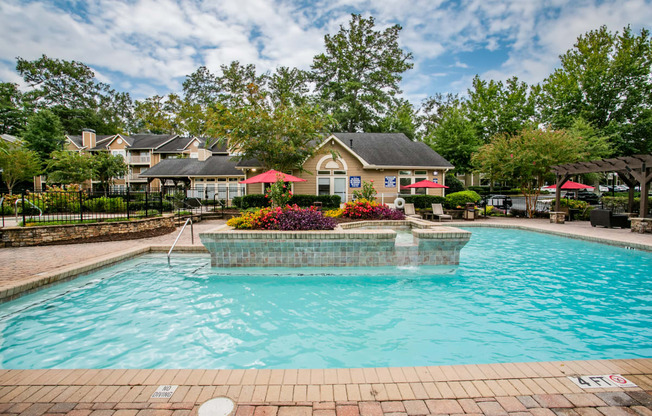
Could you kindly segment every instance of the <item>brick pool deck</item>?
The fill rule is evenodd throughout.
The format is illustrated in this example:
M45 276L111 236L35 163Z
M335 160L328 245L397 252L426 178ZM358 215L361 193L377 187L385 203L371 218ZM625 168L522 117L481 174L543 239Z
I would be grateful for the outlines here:
M0 414L21 416L62 415L77 416L188 416L196 414L200 404L213 397L226 396L237 402L235 416L404 416L468 414L494 416L652 416L652 358L630 360L609 360L390 368L287 370L0 370ZM74 274L99 262L109 262L115 255L129 256L136 252L149 250L150 246L168 247L176 237L175 233L165 236L140 240L55 246L0 249L0 292L60 273ZM481 224L524 228L553 233L567 233L587 239L606 239L616 244L652 251L652 235L633 234L628 230L592 228L585 222L551 224L546 220L533 220L496 218L462 225ZM581 389L569 380L566 376L610 374L620 373L639 386L635 388ZM159 385L179 385L171 399L151 399L151 395ZM223 224L220 220L196 224L195 234ZM193 249L187 233L180 241L182 248ZM202 246L196 234L194 250Z

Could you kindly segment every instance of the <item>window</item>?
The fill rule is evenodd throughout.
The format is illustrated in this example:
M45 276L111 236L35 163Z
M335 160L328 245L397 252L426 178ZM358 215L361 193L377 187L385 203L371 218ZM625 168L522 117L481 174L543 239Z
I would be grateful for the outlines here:
M412 176L412 171L399 171L400 179L399 177L400 190L399 192L403 194L414 194L423 195L427 193L427 189L423 188L411 189L413 188L405 189L402 188L406 186L423 180L427 180L427 170L414 170L414 176Z

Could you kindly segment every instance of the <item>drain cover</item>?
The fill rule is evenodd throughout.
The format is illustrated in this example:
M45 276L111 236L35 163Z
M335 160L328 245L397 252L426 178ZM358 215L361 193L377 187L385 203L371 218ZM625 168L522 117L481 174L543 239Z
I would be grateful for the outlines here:
M198 416L229 416L233 411L235 407L234 402L230 399L226 397L217 397L207 401L199 407L198 412Z

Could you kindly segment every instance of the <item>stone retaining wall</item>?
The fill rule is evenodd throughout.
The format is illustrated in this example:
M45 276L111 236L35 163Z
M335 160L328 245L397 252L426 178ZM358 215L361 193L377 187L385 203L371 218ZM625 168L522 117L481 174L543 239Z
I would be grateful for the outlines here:
M46 245L68 242L95 240L102 237L113 236L123 236L127 234L140 234L154 231L164 233L172 231L175 227L173 214L164 216L137 220L114 222L104 222L84 224L57 225L26 227L8 227L0 229L0 247L14 247Z
M470 238L470 232L450 227L436 227L436 229L413 229L414 244L396 245L396 232L392 230L354 230L316 231L255 231L233 230L228 227L222 227L214 232L200 233L201 241L211 254L211 263L213 267L344 267L361 266L374 267L379 266L454 265L459 264L460 251Z

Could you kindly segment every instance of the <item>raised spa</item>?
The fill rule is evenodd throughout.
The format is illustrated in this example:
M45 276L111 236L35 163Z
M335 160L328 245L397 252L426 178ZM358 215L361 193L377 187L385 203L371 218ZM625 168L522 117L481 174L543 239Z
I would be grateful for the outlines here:
M460 260L460 251L469 240L472 233L457 228L441 226L426 222L405 220L406 221L375 221L361 222L354 226L345 224L339 229L331 231L280 231L236 230L224 225L213 231L200 234L201 241L211 254L211 264L215 267L349 267L364 266L371 267L394 266L425 266L458 265ZM412 239L397 238L397 230L411 230Z

